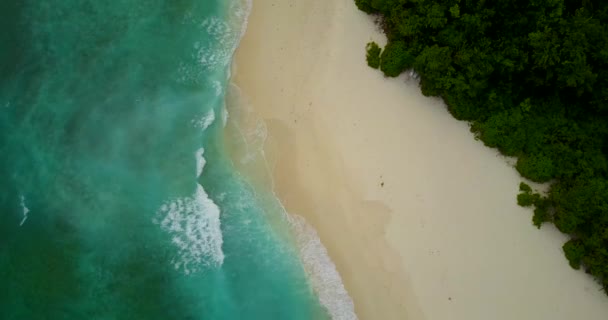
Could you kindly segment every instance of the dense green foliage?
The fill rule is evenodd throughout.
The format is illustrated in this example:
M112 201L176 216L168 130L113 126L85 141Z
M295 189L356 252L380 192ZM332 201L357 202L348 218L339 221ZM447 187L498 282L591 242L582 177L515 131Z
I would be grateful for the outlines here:
M380 59L381 49L378 45L378 44L374 42L369 42L371 43L368 43L366 48L367 52L366 58L368 65L369 66L375 69L378 69L380 65Z
M380 69L388 76L393 77L412 67L419 75L423 94L443 97L451 113L458 119L471 121L471 129L487 146L497 148L504 154L518 158L516 168L521 175L535 182L551 182L547 197L536 194L526 185L519 186L522 192L517 199L521 206L535 206L533 222L538 228L544 222L552 222L572 239L562 249L573 268L583 267L608 290L608 2L596 0L495 1L473 0L354 0L361 10L379 16L389 42L380 55Z
M407 50L407 44L403 41L392 41L386 45L381 55L381 61L380 68L383 73L387 76L392 77L396 77L404 70L412 67L414 58Z

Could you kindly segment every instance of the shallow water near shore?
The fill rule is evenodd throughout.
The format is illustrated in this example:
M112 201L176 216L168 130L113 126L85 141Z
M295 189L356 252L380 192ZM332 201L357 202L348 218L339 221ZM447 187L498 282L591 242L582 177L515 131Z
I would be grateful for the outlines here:
M0 291L0 319L326 319L330 316L315 293L315 287L307 277L297 244L286 219L273 217L268 198L262 197L234 168L224 149L224 103L232 55L242 33L250 4L243 1L157 0L144 2L132 0L104 2L88 1L26 1L0 4L3 26L8 32L0 36L7 49L0 51L0 153L0 267L5 289Z

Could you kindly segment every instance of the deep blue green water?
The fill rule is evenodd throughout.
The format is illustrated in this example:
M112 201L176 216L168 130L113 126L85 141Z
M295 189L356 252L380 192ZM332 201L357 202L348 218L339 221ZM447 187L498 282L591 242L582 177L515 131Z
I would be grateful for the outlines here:
M19 0L0 1L0 282L0 319L30 320L47 319L325 319L329 317L312 287L292 242L268 224L263 205L247 182L235 172L223 149L223 107L230 61L248 11L238 0Z

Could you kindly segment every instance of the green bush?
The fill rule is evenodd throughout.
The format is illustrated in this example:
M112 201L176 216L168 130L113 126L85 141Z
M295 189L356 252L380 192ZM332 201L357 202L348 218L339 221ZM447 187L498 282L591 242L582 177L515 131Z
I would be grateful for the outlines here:
M576 240L570 240L564 244L562 248L564 252L566 257L568 260L571 267L575 269L580 269L581 264L582 260L585 255L584 247L580 241Z
M547 198L543 197L539 194L533 192L531 187L525 183L521 181L519 188L520 192L517 197L517 201L520 206L524 207L528 207L535 206L534 213L532 220L533 224L539 229L543 223L551 220L550 209L550 202Z
M355 3L359 10L363 11L367 13L374 13L378 10L374 10L374 9L371 4L372 1L370 0L355 0Z
M540 229L542 223L550 221L550 216L548 210L548 208L544 207L537 206L534 210L532 219L533 225Z
M541 154L535 154L537 155L526 156L522 156L517 160L516 168L521 175L533 181L538 182L546 182L550 180L554 177L554 169L553 163L551 159Z
M498 148L504 155L513 156L520 154L528 141L527 133L524 124L524 115L518 110L508 110L490 116L486 121L478 123L472 128L479 138L483 141L486 146Z
M533 206L536 202L538 200L536 194L533 194L529 192L523 192L519 194L518 193L517 199L518 205L525 207Z
M520 182L519 189L519 191L524 192L532 192L532 188L527 184L523 182Z
M407 51L407 47L404 41L392 41L387 44L382 52L380 59L380 69L386 76L391 77L396 77L400 74L407 69L412 67L414 62L414 57Z
M367 51L366 58L368 66L373 67L371 68L378 69L380 66L380 59L381 49L378 45L378 44L374 42L371 42L367 44L366 51Z

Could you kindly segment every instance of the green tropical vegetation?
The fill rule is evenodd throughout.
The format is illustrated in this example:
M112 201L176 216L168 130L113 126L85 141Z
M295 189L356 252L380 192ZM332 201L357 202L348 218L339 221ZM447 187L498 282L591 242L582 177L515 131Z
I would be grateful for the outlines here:
M378 69L380 65L380 54L382 49L380 48L378 44L374 42L369 42L366 48L367 52L366 58L368 65L369 66L375 69Z
M387 77L394 77L411 68L420 76L420 85L424 95L442 97L455 118L468 121L477 138L505 155L517 157L516 169L524 177L536 182L550 182L550 188L546 195L534 193L528 185L522 183L517 201L520 205L534 207L533 224L540 228L543 223L550 222L571 238L562 248L572 268L582 268L592 275L608 292L608 2L595 0L527 0L492 0L354 0L359 9L377 16L388 39L388 44L383 48L368 47L368 63L379 68Z

